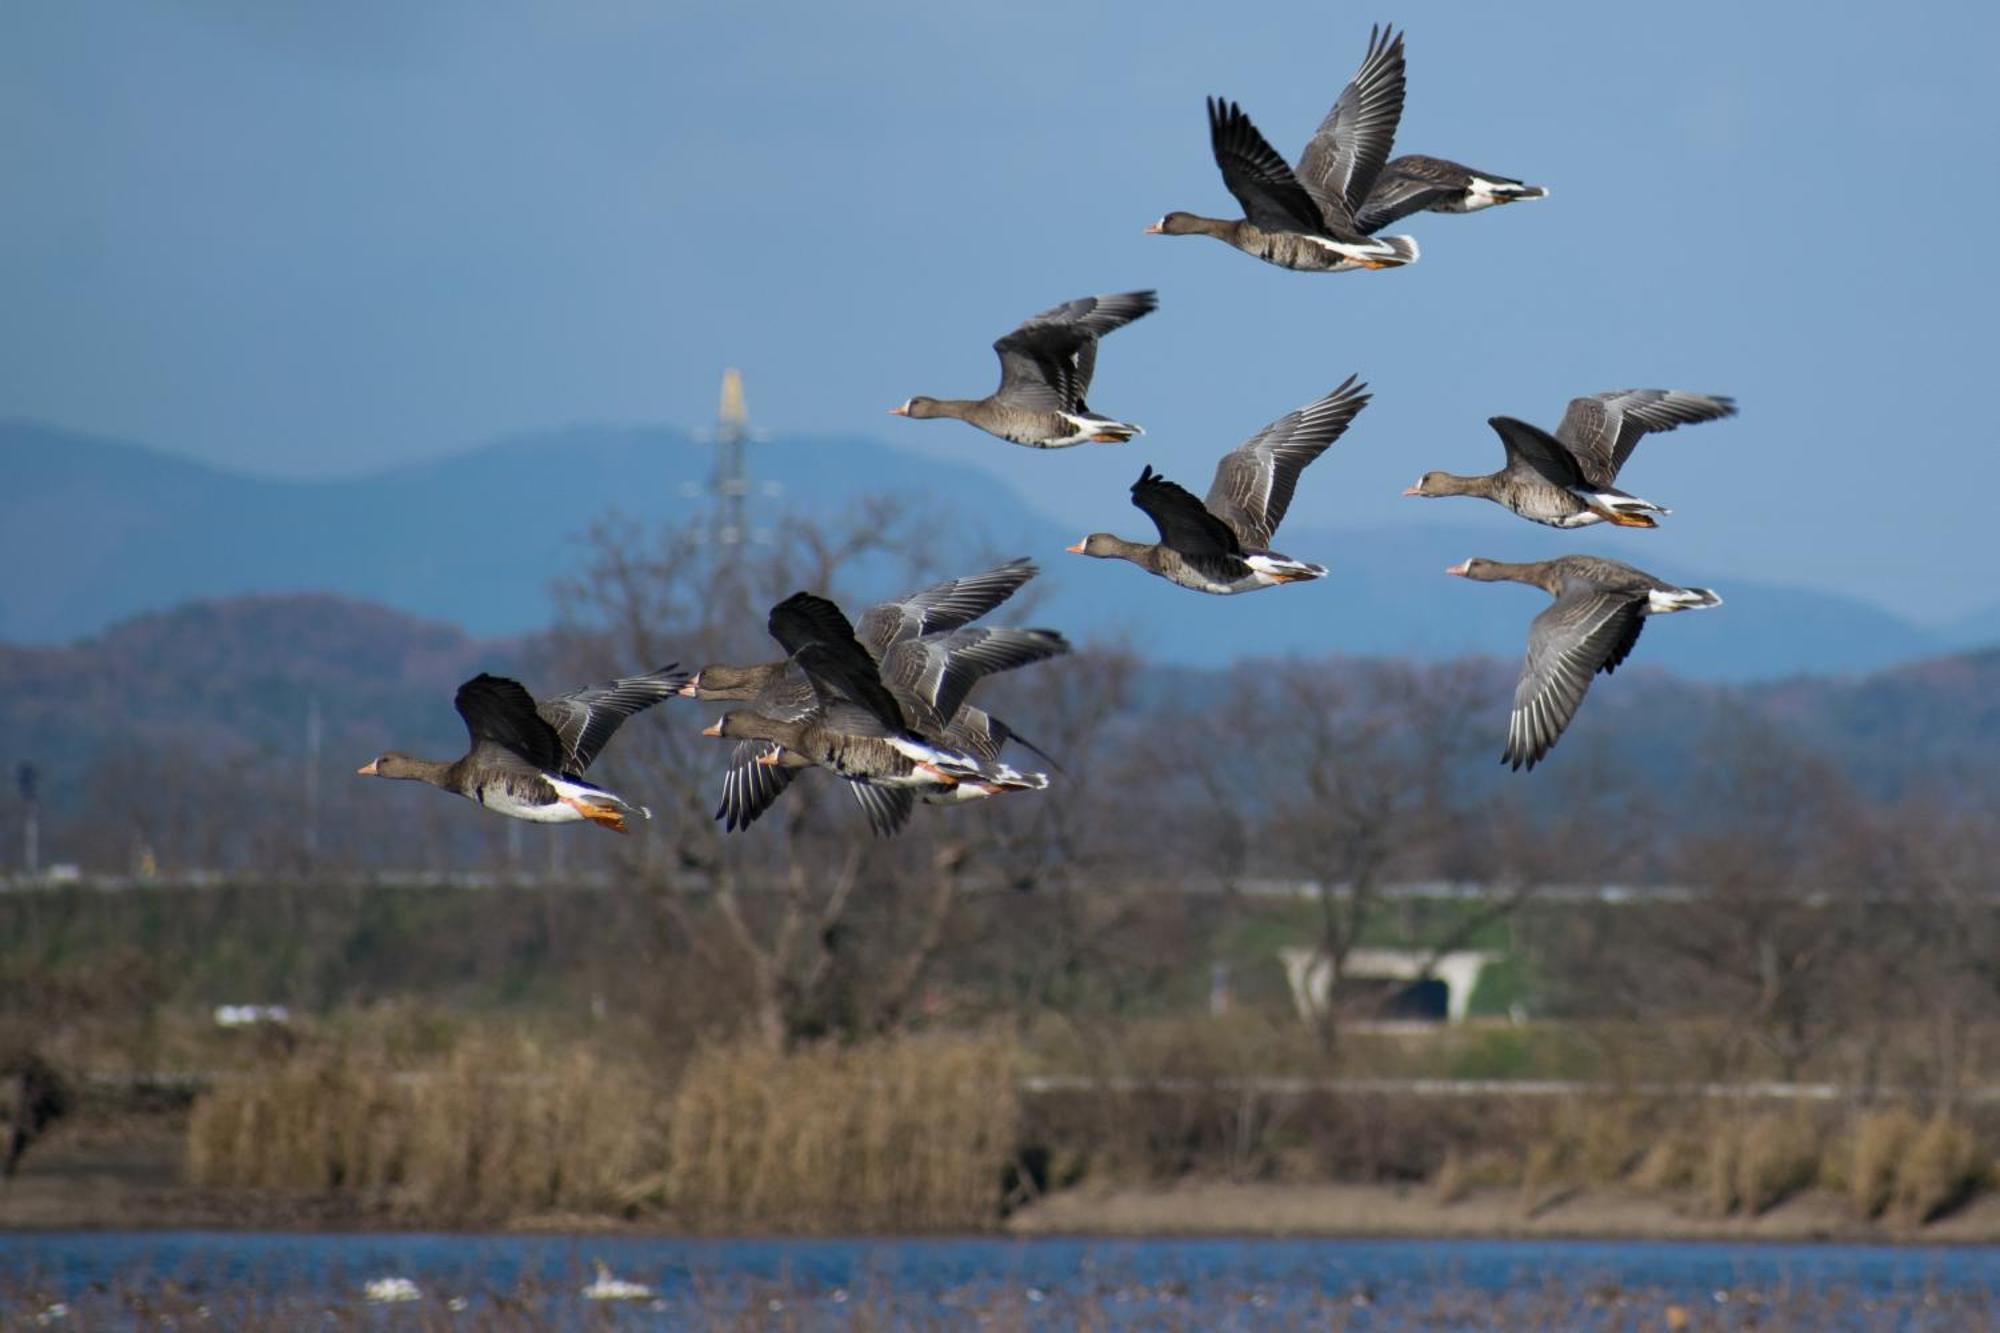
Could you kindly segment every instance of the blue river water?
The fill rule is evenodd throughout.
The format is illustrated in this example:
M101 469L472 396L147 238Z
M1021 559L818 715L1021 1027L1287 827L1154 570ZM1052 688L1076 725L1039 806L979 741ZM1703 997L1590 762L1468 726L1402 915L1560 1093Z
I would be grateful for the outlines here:
M197 1319L213 1327L481 1327L689 1328L1006 1327L1435 1329L1439 1328L2000 1328L2000 1248L1570 1241L1175 1239L694 1239L627 1235L331 1234L172 1232L0 1233L0 1325L155 1327ZM597 1266L651 1289L643 1298L614 1304L582 1296ZM401 1278L402 1302L370 1303L368 1283Z

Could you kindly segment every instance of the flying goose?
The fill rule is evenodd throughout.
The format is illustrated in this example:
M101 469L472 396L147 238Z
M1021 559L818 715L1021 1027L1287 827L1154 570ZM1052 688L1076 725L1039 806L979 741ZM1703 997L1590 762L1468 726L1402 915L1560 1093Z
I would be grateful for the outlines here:
M461 795L499 813L532 822L560 823L584 820L624 833L628 813L650 819L650 812L584 780L581 776L625 719L679 692L688 677L672 663L650 674L626 678L537 701L515 680L483 673L460 685L453 703L465 723L472 743L466 755L451 762L424 760L391 750L357 770L360 775L420 781Z
M1037 448L1063 448L1087 442L1122 443L1144 432L1140 427L1094 413L1085 402L1093 376L1099 338L1155 310L1158 298L1151 290L1077 298L1032 317L993 344L1002 366L1001 384L990 396L975 400L911 397L890 413L920 419L943 417L957 418L1010 442Z
M879 659L880 678L913 731L990 762L999 762L1001 743L1018 737L1004 723L963 703L970 690L982 677L1068 653L1069 645L1062 635L1052 630L973 627L897 640ZM796 768L765 754L775 746L744 743L738 746L725 776L723 799L717 815L731 831L747 827L782 794ZM818 697L803 675L787 678L757 695L750 711L789 722L802 722L818 708ZM912 810L909 791L855 783L852 787L878 834L897 832ZM994 794L996 789L979 784L961 784L947 789L926 789L920 794L933 802L946 794L952 802Z
M1622 526L1656 528L1654 515L1672 511L1616 488L1614 482L1642 436L1671 430L1681 425L1733 416L1737 412L1733 398L1657 389L1627 389L1574 398L1554 434L1506 415L1489 418L1489 424L1500 436L1508 462L1498 473L1463 477L1440 471L1426 472L1404 496L1469 495L1489 499L1531 521L1559 528L1574 528L1607 521Z
M1507 203L1546 197L1549 190L1438 158L1421 155L1401 155L1384 166L1354 217L1355 227L1369 235L1416 212L1467 213Z
M946 635L991 612L1039 572L1028 558L1019 558L975 574L946 580L871 607L860 619L855 635L879 663L899 644L930 635ZM750 711L783 720L800 721L814 710L815 696L803 673L789 659L748 666L714 664L701 668L680 692L705 700L754 700ZM762 757L781 748L765 742L745 741L736 746L725 774L722 801L715 814L731 832L746 827L781 796L798 770ZM893 834L913 808L907 794L854 783L852 789L878 833ZM984 734L1017 741L1047 759L1041 750L997 720L961 704L959 714L986 718L986 723L967 721L968 731L945 738L960 748L972 748L973 739ZM999 760L998 746L989 751L974 749L984 759ZM970 798L975 788L954 788L959 798ZM1049 631L1027 631L1031 634L1061 638Z
M823 597L801 591L772 609L768 628L805 674L814 694L814 706L800 717L776 717L746 709L732 710L703 732L707 735L770 742L782 748L759 755L758 764L792 767L815 765L830 769L854 783L920 792L963 784L997 791L1038 789L1048 784L1044 774L1023 774L1004 764L988 762L928 739L911 726L900 703L882 680L881 670L838 607Z
M1132 503L1152 518L1161 539L1156 543L1132 542L1101 531L1066 549L1073 553L1126 560L1183 587L1222 596L1325 576L1327 569L1271 551L1268 546L1292 499L1299 473L1338 438L1371 397L1352 375L1330 394L1273 422L1221 458L1205 502L1146 467L1131 489Z
M1292 270L1318 272L1397 267L1419 258L1417 242L1406 236L1373 237L1360 228L1355 220L1387 159L1403 109L1405 77L1403 37L1391 28L1373 29L1365 60L1321 123L1294 168L1287 165L1236 103L1212 96L1207 103L1212 151L1226 186L1244 210L1244 218L1224 221L1176 210L1145 229L1147 234L1209 235L1266 262Z
M1503 761L1516 770L1534 767L1556 743L1578 709L1595 673L1611 673L1629 656L1648 616L1719 606L1722 600L1712 589L1674 586L1622 562L1588 555L1569 555L1539 562L1511 563L1472 558L1448 569L1447 573L1479 581L1515 581L1542 588L1556 600L1531 621L1525 661L1515 693Z
M856 629L857 637L877 660L894 643L921 635L957 629L993 611L1040 572L1032 560L1022 556L976 574L944 580L902 597L880 602L864 613ZM699 668L679 692L703 700L748 700L789 674L797 675L789 659L748 666L713 664Z

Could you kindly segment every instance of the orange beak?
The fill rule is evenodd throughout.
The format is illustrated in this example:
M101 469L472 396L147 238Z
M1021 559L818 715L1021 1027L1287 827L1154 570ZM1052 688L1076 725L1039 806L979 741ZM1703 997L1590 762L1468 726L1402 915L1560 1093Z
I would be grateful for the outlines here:
M701 734L705 736L716 737L722 736L722 725L719 719L718 721L703 729Z
M700 685L700 673L698 672L677 689L677 695L684 697L698 697Z
M1464 576L1468 575L1470 561L1468 560L1448 568L1445 572L1449 575Z
M1065 548L1067 552L1080 554L1085 553L1085 544L1082 542L1070 545Z
M1163 227L1158 221L1143 228L1142 234L1154 235L1155 234L1163 234Z
M1423 495L1419 485L1413 485L1405 488L1401 494L1406 497Z
M887 410L888 414L907 417L909 415L907 406L900 405Z
M363 766L356 770L358 775L373 776L378 774L377 761L371 761L367 765Z

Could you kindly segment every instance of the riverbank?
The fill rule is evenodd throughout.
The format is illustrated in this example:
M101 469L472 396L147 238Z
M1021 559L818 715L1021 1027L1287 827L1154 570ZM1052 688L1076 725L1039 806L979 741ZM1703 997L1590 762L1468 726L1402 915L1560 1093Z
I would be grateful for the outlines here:
M1333 1184L1244 1184L1190 1181L1160 1188L1077 1188L1052 1194L1009 1216L1005 1229L1016 1235L1179 1236L1616 1239L1788 1242L2000 1244L2000 1195L1980 1195L1964 1208L1919 1227L1858 1218L1844 1195L1822 1189L1802 1191L1755 1215L1705 1213L1698 1198L1600 1186L1561 1192L1530 1207L1517 1188L1473 1189L1447 1202L1429 1185Z
M1804 1190L1753 1216L1708 1213L1699 1198L1603 1186L1559 1191L1529 1206L1519 1188L1473 1188L1447 1200L1431 1185L1186 1182L1155 1188L1083 1186L1051 1193L1008 1215L1001 1228L1015 1236L1196 1237L1200 1236L1586 1239L1787 1242L2000 1244L2000 1194L1984 1194L1923 1227L1857 1218L1846 1195L1823 1189ZM185 1174L185 1117L153 1114L103 1118L61 1126L24 1161L19 1177L0 1183L0 1231L223 1229L267 1231L400 1231L422 1226L388 1196L208 1188L190 1185ZM657 1216L629 1220L566 1213L516 1216L504 1225L509 1231L623 1234L672 1233L673 1219Z

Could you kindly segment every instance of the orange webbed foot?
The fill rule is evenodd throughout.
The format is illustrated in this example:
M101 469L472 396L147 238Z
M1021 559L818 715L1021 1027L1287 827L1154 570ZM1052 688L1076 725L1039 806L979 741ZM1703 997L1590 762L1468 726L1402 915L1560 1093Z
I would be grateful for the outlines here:
M600 826L622 834L629 832L624 814L609 807L595 805L570 797L562 797L563 803L575 810L586 820Z

